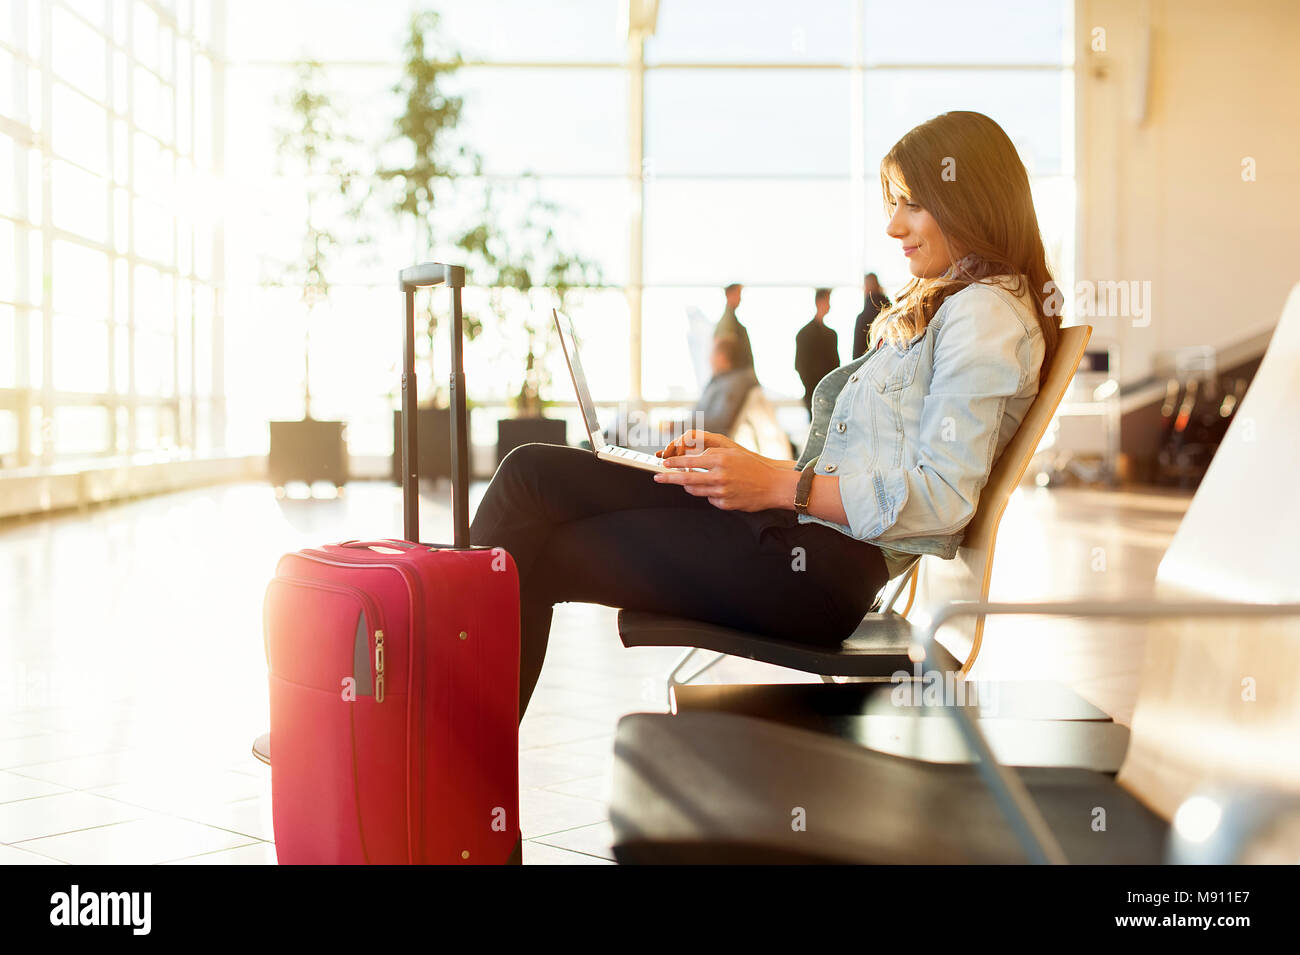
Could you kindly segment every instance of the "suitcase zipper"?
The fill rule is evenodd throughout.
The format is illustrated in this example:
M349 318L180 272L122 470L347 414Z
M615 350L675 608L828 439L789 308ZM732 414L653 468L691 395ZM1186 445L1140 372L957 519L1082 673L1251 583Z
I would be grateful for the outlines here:
M376 604L365 591L345 585L323 582L315 579L283 575L279 575L275 579L292 585L301 586L332 592L349 594L355 598L361 606L367 620L372 622L374 647L374 673L373 686L375 703L382 703L384 699L384 654L383 647L384 633Z

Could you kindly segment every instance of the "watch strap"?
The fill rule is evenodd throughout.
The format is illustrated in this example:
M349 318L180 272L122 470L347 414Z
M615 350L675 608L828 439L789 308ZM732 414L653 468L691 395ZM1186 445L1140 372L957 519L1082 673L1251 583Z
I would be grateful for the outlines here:
M802 469L796 488L794 502L794 510L799 514L807 514L812 482L815 472L815 468L818 458L814 457Z

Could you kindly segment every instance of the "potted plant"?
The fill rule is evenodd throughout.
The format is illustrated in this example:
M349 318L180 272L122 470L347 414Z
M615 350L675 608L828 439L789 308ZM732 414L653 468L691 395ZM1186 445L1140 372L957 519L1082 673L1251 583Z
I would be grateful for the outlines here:
M498 425L498 459L512 447L529 440L565 441L564 422L542 418L543 390L549 385L545 360L553 341L549 320L540 327L527 307L538 284L556 289L562 306L576 288L599 280L595 267L560 248L555 229L556 208L538 198L536 180L530 180L532 195L519 219L503 222L493 187L481 181L482 160L454 135L463 110L463 98L448 94L443 82L461 66L461 57L440 35L438 14L428 10L412 16L405 46L404 74L393 90L403 98L404 112L396 119L393 144L402 147L405 161L379 168L379 180L393 187L392 210L414 232L415 257L465 263L473 286L487 290L487 308L503 327L512 328L524 344L523 371L514 401L515 417ZM450 477L450 416L445 389L439 384L419 411L420 474ZM482 215L454 229L447 221L447 210L436 201L442 190L465 189L471 178L482 187ZM424 321L422 368L432 370L440 336L437 312L427 308L422 314ZM400 477L400 411L394 411L394 480ZM476 314L465 313L465 338L477 339L483 324Z
M505 207L520 207L520 203L496 203L490 186L485 193L482 225L461 237L458 244L476 266L476 273L490 282L488 309L522 346L513 357L522 360L522 369L512 401L513 416L498 421L497 464L515 447L530 442L566 444L566 421L544 417L545 397L551 383L549 358L554 344L554 328L550 316L550 301L539 302L537 293L553 290L562 311L569 306L577 289L601 282L598 267L561 247L555 230L559 209L539 196L536 181L529 178L521 188L531 190L518 217L502 226L497 209Z
M279 278L271 284L299 289L304 316L303 381L303 418L297 421L269 421L270 437L267 478L279 489L292 480L332 482L339 489L347 481L348 471L345 423L312 417L311 367L311 335L314 313L328 300L330 289L327 273L339 240L332 227L344 216L355 216L355 207L350 205L356 174L344 161L341 151L354 140L342 132L343 120L324 85L324 70L319 62L301 62L296 83L285 102L289 119L280 132L276 153L283 172L292 172L303 185L303 247L300 255L278 266Z

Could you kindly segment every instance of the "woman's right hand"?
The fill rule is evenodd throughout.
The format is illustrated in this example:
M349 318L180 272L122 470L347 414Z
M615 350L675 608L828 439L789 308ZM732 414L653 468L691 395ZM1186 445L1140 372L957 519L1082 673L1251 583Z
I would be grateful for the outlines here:
M710 448L741 448L736 442L724 435L691 428L668 444L665 449L655 452L656 456L663 457L669 457L687 454L698 454Z

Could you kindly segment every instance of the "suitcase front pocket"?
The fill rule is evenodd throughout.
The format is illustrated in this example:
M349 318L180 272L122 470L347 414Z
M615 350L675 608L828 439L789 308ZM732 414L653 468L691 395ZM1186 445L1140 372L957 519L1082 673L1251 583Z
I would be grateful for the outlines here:
M271 703L273 814L282 860L306 862L391 863L409 861L404 781L406 698L401 688L385 692L383 620L377 602L367 592L347 585L299 577L279 576L268 587L265 608Z
M361 589L306 578L276 577L268 588L265 611L268 662L271 673L280 679L318 689L336 689L343 699L370 697L382 704L385 694L383 623L376 603Z

